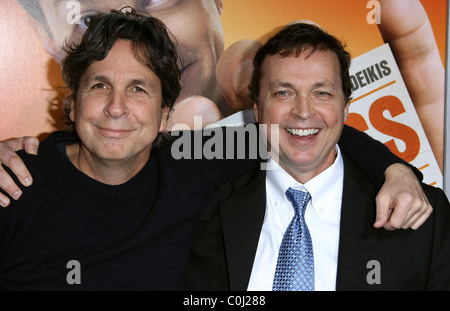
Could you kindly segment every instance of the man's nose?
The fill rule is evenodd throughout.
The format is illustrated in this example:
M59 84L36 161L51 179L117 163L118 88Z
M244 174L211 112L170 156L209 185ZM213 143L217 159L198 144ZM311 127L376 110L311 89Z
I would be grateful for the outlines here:
M129 111L128 103L128 99L126 95L116 91L117 92L112 92L108 103L105 107L105 113L114 118L119 118L127 115Z
M312 100L310 97L306 96L299 96L297 100L295 102L292 108L291 113L301 119L308 119L311 115L313 113L312 104Z

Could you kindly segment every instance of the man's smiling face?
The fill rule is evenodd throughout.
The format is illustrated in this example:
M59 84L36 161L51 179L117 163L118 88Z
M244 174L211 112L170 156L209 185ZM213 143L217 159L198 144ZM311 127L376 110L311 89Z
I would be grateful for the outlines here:
M333 52L317 50L312 53L310 49L306 49L297 57L293 56L283 57L277 55L265 57L262 67L262 77L260 83L260 94L254 109L258 123L268 125L268 140L269 146L271 137L279 137L279 157L280 165L300 182L305 182L311 177L320 173L334 162L336 145L348 116L348 103L343 93L340 72L340 67L337 57ZM279 125L279 133L274 134L270 132L272 124Z

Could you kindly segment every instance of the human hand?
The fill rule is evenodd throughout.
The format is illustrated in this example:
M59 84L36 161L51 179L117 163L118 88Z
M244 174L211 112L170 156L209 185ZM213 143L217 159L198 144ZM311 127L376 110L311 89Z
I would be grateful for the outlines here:
M250 39L243 39L233 44L223 52L218 61L216 68L216 78L218 86L227 103L232 107L234 111L240 111L246 109L251 109L253 105L248 87L249 86L253 70L253 59L257 51L262 45L257 41Z
M426 12L419 0L379 0L381 12L381 23L377 25L385 42L389 43L422 125L442 172L443 168L444 116L445 94L445 71L434 35L432 27Z
M406 229L410 228L414 230L418 229L428 218L433 211L432 207L424 193L418 180L410 168L405 165L397 163L390 166L385 173L386 180L376 198L377 213L376 220L374 227L379 228L383 227L387 230Z
M8 166L22 184L27 187L32 184L32 178L30 173L19 156L17 156L16 151L23 149L30 154L36 154L39 146L39 140L34 137L21 137L0 142L0 188L4 190L9 195L16 200L19 199L22 194L21 189L15 183L10 175L5 170L1 164ZM9 206L10 200L7 196L0 192L0 206L5 207Z
M185 130L200 130L206 127L207 125L215 123L221 120L222 116L216 104L208 98L201 96L191 96L176 104L170 113L167 122L166 131ZM194 117L201 117L198 120Z

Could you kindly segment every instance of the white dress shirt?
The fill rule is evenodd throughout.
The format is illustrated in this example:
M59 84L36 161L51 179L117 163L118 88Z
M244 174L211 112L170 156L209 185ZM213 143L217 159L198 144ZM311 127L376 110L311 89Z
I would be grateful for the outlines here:
M334 163L326 170L303 185L299 183L274 161L269 159L276 169L266 171L266 212L260 236L256 254L248 287L248 291L271 291L277 262L279 249L285 232L295 214L294 209L284 194L289 187L298 190L308 191L312 198L306 209L305 219L310 232L313 246L315 275L315 291L335 291L336 283L341 208L343 184L343 160L338 146L336 150L337 156Z

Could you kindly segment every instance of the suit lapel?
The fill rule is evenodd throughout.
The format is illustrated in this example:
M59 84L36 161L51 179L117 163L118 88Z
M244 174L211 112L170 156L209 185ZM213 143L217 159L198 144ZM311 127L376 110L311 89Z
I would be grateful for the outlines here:
M230 286L230 290L246 291L250 277L265 213L266 205L265 182L265 171L258 170L258 172L252 174L248 174L237 180L232 184L236 193L219 203L219 209L221 218Z
M221 219L230 286L230 290L237 291L245 291L248 285L261 230L265 215L266 203L265 171L244 175L233 183L234 193L219 203L219 210ZM362 284L366 283L367 267L367 260L363 260L362 253L370 253L372 246L367 242L375 217L375 200L376 190L370 182L344 155L344 183L341 216L340 236L338 260L337 283L336 290L342 290L360 288Z
M343 290L361 288L361 284L366 284L367 266L367 261L362 254L369 254L372 250L371 244L367 241L373 227L372 225L375 219L375 200L376 190L370 182L348 159L344 155L344 182L340 229L337 280L336 289Z

